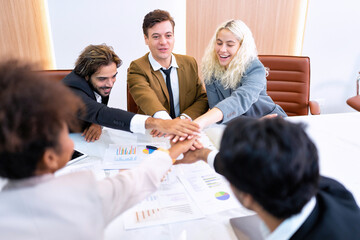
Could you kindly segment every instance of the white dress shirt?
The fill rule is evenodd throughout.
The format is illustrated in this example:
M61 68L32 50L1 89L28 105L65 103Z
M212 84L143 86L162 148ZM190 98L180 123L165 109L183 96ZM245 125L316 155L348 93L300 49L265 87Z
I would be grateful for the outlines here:
M263 235L266 240L285 240L290 239L293 234L297 231L306 220L309 216L315 207L316 203L316 198L312 197L308 203L302 208L301 212L288 218L281 223L271 234L268 229L262 232L262 233L266 235ZM267 228L264 223L263 227L266 229ZM269 235L266 234L268 233Z
M179 83L178 76L177 72L178 66L176 59L172 53L171 58L171 64L168 69L172 66L172 69L170 75L171 85L173 96L175 115L177 118L180 114L179 97ZM154 71L157 71L163 68L159 63L155 60L150 52L148 56L149 60L150 63ZM158 111L152 116L155 118L167 119L171 119L170 115L165 111ZM166 76L164 72L160 71L165 81L166 81Z

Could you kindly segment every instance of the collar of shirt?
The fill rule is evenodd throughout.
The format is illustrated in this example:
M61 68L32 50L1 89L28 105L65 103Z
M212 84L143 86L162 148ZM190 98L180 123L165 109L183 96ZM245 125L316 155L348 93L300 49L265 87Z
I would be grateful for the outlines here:
M297 231L306 220L309 216L315 207L316 202L316 198L312 197L308 203L302 208L301 212L297 214L292 216L284 221L269 235L263 237L267 240L275 240L290 239L293 234Z
M98 103L102 103L102 99L101 95L94 91L94 92L96 99L96 100Z
M161 69L162 68L163 68L153 57L150 51L148 57L148 58L151 65L154 71L157 71ZM176 59L172 53L171 55L171 63L169 68L172 67L179 68L177 64Z

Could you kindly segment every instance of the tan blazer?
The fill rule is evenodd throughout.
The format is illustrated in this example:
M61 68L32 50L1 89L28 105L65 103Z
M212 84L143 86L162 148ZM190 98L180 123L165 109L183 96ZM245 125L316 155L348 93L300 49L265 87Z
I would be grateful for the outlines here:
M160 71L154 71L148 59L149 52L147 54L131 63L128 69L127 79L127 83L131 94L139 108L138 113L152 116L157 112L163 110L170 112L170 107L169 96L165 81ZM179 82L179 97L180 113L184 113L191 117L193 120L207 111L208 107L206 92L202 83L198 76L198 67L195 59L192 57L184 55L174 54L179 67L177 70Z

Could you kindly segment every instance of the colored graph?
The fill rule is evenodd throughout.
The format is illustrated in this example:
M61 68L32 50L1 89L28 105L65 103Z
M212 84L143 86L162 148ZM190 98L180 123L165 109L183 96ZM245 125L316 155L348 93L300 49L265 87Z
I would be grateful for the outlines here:
M228 193L224 192L217 192L216 194L215 192L215 197L219 200L226 200L230 198L230 195Z
M145 149L143 149L143 153L146 154L151 154L158 148L156 147L155 147L147 145Z
M139 210L135 212L136 221L137 223L147 221L154 221L158 220L165 219L168 217L174 217L179 216L190 215L194 214L194 213L190 204L186 203L184 204L176 205L161 207L163 208L158 208Z
M221 181L220 178L213 174L209 175L201 176L201 177L205 183L209 188L212 188L217 187L221 185Z
M132 146L127 146L129 147L120 147L116 149L116 155L127 155L136 154L136 147Z

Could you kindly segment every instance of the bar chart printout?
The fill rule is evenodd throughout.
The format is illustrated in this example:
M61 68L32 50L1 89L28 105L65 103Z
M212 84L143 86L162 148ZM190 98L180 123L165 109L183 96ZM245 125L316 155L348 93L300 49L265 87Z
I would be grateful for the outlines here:
M183 186L177 178L171 178L171 177L161 185L157 192L147 198L142 202L131 209L124 213L125 223L125 229L132 229L150 226L165 224L196 219L204 217L204 216L200 210L187 194Z
M147 144L122 145L110 144L106 150L104 155L103 166L104 169L130 169L136 166L142 162L142 161L146 160L153 151L152 149L148 149Z

